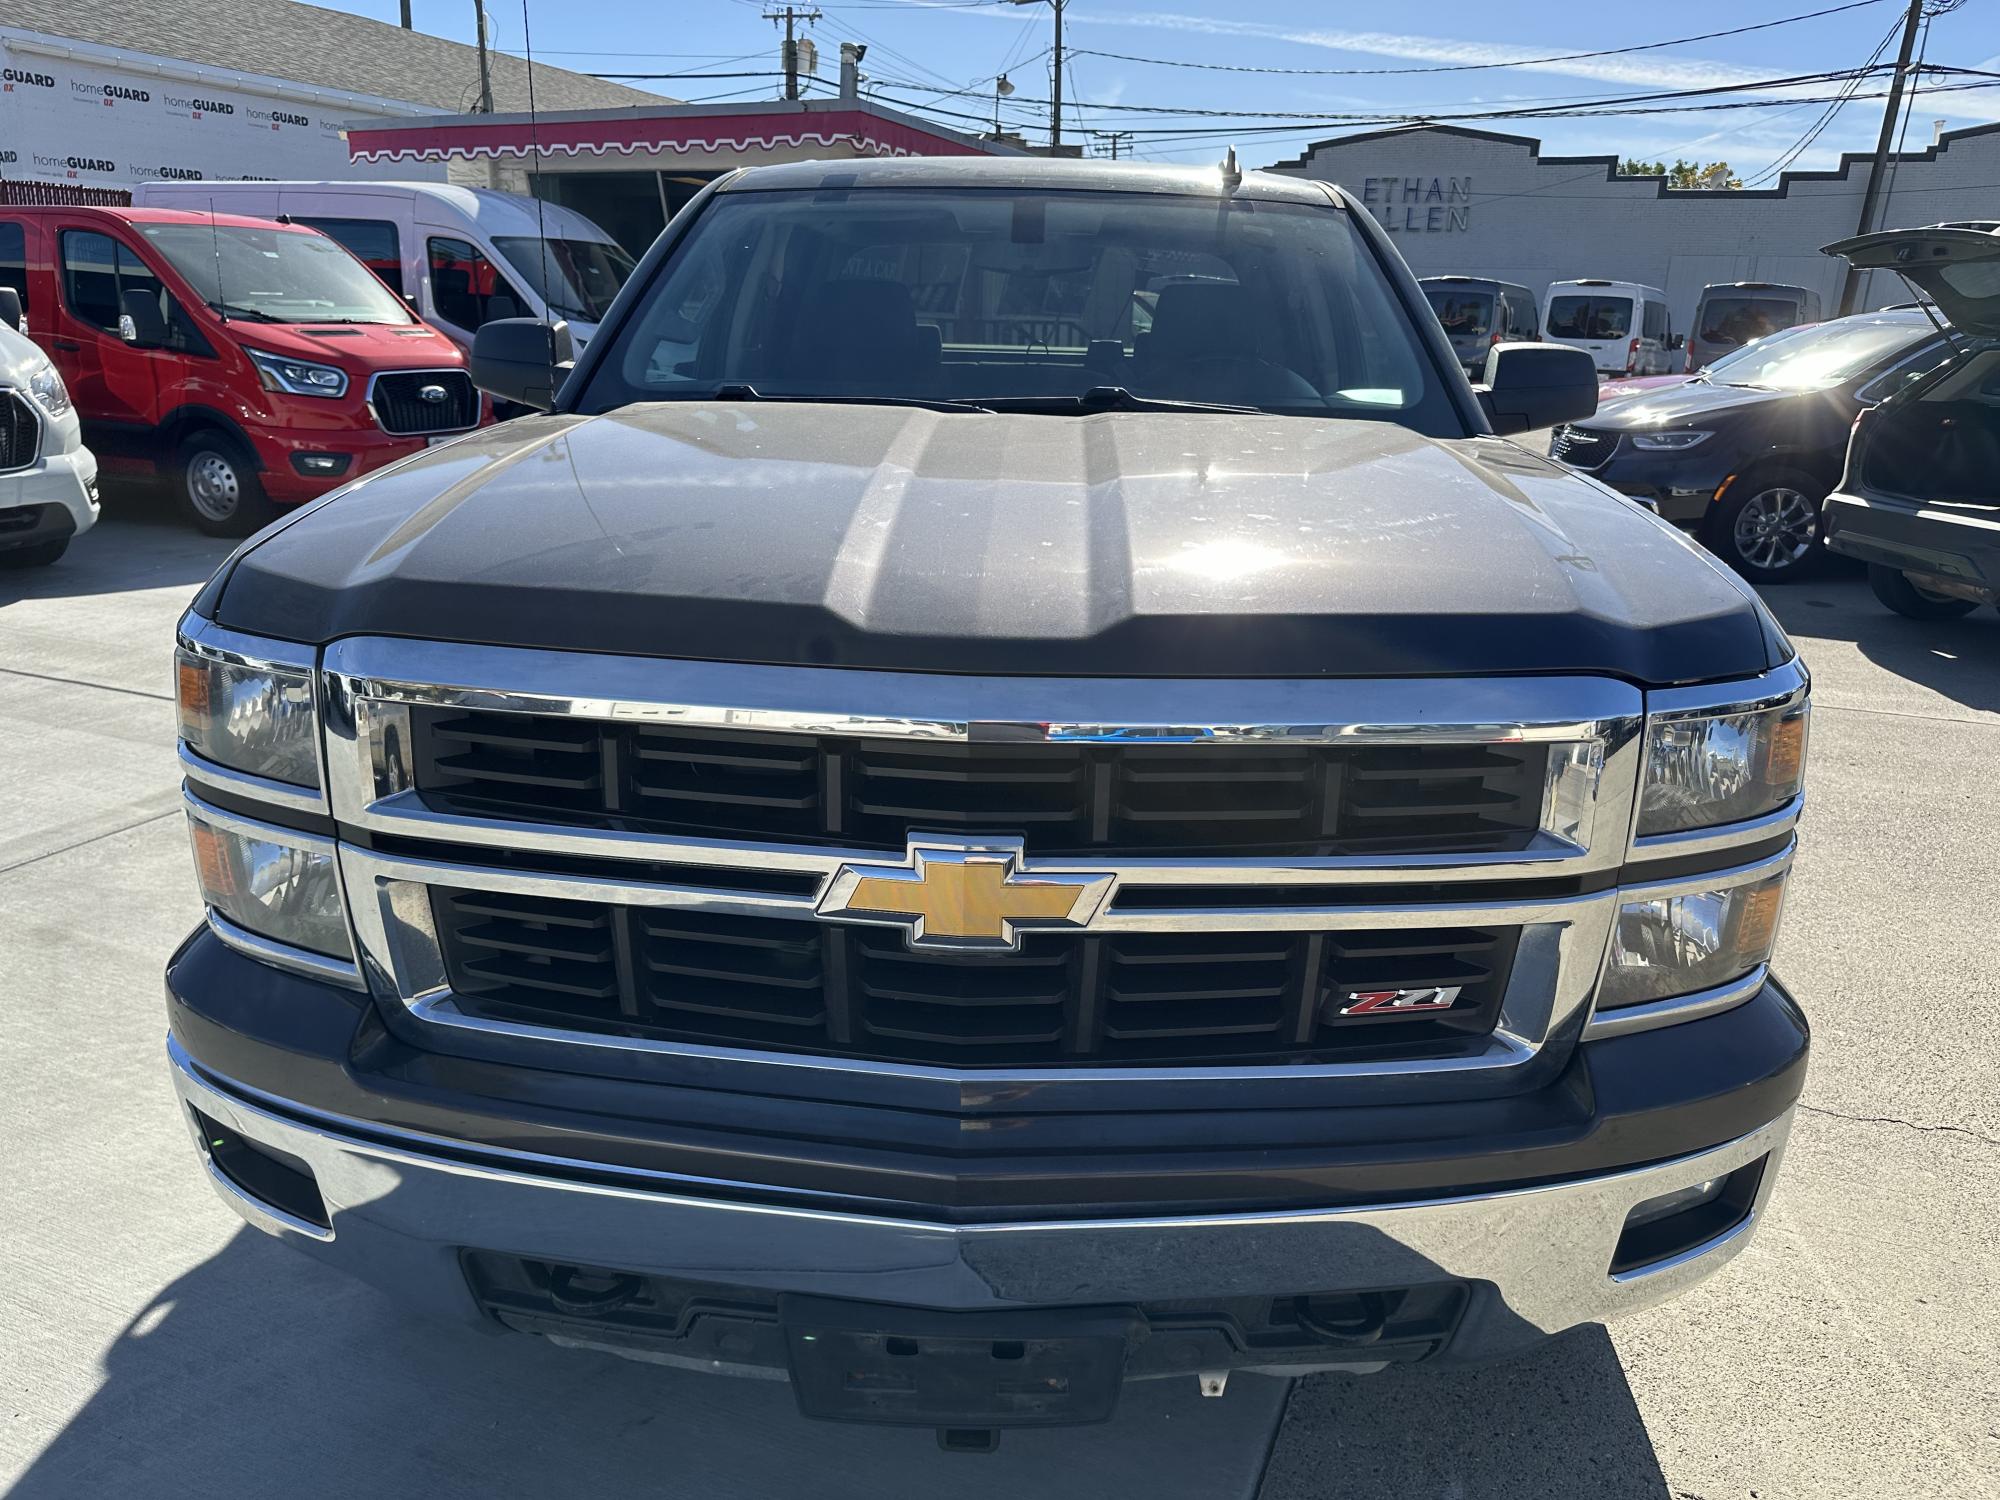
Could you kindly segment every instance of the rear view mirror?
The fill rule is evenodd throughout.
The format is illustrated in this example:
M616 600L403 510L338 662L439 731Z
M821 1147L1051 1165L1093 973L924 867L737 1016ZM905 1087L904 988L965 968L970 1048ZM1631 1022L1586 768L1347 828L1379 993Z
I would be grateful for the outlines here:
M0 324L26 333L26 321L20 294L15 288L0 285Z
M1504 436L1586 418L1597 410L1598 384L1594 359L1587 352L1561 344L1503 343L1492 347L1487 357L1484 382L1474 388L1495 432Z
M535 318L513 318L489 321L476 330L469 365L474 384L496 398L543 410L552 410L557 393L575 361L573 344L567 322L545 323Z
M1675 333L1668 336L1665 346L1669 351L1676 351L1684 349L1686 345L1686 334Z

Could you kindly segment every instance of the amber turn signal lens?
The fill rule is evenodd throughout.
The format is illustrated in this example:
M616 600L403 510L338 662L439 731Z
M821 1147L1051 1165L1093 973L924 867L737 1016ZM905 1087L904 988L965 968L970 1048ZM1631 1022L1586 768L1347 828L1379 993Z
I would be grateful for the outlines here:
M1806 739L1807 716L1802 713L1781 721L1776 725L1771 738L1766 762L1765 781L1774 787L1795 788L1802 780Z

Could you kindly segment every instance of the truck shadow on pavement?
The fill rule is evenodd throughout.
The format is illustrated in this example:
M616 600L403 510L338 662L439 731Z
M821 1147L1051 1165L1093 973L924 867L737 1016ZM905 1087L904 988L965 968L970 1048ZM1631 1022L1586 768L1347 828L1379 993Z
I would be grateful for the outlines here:
M597 1500L644 1496L768 1497L810 1494L817 1500L1013 1500L1310 1497L1316 1500L1417 1495L1661 1500L1669 1494L1608 1338L1600 1328L1582 1329L1525 1360L1478 1370L1307 1380L1288 1396L1287 1382L1238 1374L1222 1399L1201 1399L1192 1379L1131 1383L1109 1425L1007 1433L996 1455L943 1454L928 1431L805 1422L784 1384L691 1373L412 1319L373 1290L243 1228L215 1255L162 1290L104 1353L102 1384L8 1492L13 1500L89 1500L124 1495L239 1500L425 1495L427 1500L588 1495Z
M1794 636L1851 641L1867 661L1974 710L2000 712L2000 612L1984 607L1960 618L1937 621L1908 620L1879 604L1864 584L1845 579L1807 582L1759 592L1786 631Z

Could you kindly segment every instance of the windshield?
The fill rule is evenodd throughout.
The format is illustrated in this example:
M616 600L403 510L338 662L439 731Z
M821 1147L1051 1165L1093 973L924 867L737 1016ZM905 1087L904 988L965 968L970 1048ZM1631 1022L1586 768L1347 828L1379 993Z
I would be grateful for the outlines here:
M1426 297L1447 334L1455 338L1479 338L1487 335L1491 326L1494 300L1490 293L1472 292L1434 287L1425 287Z
M1629 332L1633 305L1629 298L1580 295L1561 295L1550 299L1547 330L1550 337L1590 340L1609 340L1625 337Z
M407 307L369 270L340 245L316 231L205 224L144 224L137 226L203 300L225 316L284 323L354 322L407 325L414 321Z
M1784 331L1741 349L1707 367L1706 376L1714 383L1788 391L1820 390L1840 384L1917 345L1932 334L1929 324L1843 320Z
M951 401L1063 411L1080 409L1086 393L1113 386L1142 399L1226 404L1277 412L1385 419L1438 435L1463 435L1464 423L1416 341L1410 318L1343 210L1262 200L1132 193L909 188L836 192L743 192L719 194L676 250L580 398L581 409L600 412L634 401L700 397L747 385L759 396Z
M495 237L494 245L554 312L565 317L593 323L601 322L617 293L634 268L635 262L618 246L602 242L552 238L543 241L534 237Z
M1709 344L1741 345L1791 326L1798 321L1798 304L1791 299L1762 297L1728 296L1705 301L1699 313L1698 339Z

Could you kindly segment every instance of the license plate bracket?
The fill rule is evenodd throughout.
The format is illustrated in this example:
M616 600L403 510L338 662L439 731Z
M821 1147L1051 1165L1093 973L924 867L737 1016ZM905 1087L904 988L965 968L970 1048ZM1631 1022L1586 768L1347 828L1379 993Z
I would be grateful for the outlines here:
M826 1420L944 1428L988 1428L1084 1424L1107 1421L1117 1404L1128 1349L1145 1333L1145 1319L1134 1309L1120 1307L953 1313L799 1296L781 1297L778 1311L788 1347L792 1386L802 1414Z

